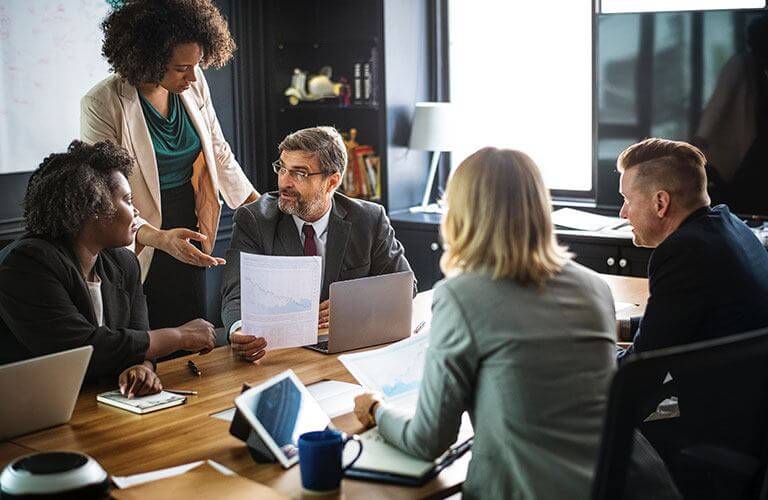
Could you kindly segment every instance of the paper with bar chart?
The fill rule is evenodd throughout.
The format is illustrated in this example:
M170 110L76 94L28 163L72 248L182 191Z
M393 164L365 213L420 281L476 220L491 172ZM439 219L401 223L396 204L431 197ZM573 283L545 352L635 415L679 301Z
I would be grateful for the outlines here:
M415 411L420 383L423 375L426 352L429 344L429 333L425 331L419 334L386 347L366 352L341 355L339 359L347 369L366 389L381 393L388 403L404 411L411 412Z
M240 258L241 296L241 307L242 329L244 333L266 338L268 350L313 344L317 342L320 289L321 285L322 264L320 257L294 257L255 255L242 252Z

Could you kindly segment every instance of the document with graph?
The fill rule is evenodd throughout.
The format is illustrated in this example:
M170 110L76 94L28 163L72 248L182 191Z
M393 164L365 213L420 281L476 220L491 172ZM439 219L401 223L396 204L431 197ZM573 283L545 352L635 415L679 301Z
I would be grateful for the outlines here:
M429 344L429 333L426 331L401 341L383 348L360 353L340 355L339 359L347 369L366 389L379 392L383 395L387 402L406 412L411 412L415 411L419 387L423 374L426 351Z
M321 285L322 265L320 257L294 257L255 255L242 252L240 258L241 298L242 331L246 334L263 337L268 341L267 350L313 344L317 342L320 289Z

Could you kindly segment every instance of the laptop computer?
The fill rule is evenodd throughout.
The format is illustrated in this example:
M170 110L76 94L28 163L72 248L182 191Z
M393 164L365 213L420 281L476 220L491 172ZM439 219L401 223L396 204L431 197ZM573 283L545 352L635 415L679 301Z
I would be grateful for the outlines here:
M71 417L93 350L92 345L78 348L12 363L0 366L0 401L3 401L3 410L0 414L0 441L67 422Z
M374 276L332 283L329 290L330 310L329 335L320 337L317 344L305 346L310 349L329 354L347 351L400 340L409 337L411 328L414 275L409 271Z

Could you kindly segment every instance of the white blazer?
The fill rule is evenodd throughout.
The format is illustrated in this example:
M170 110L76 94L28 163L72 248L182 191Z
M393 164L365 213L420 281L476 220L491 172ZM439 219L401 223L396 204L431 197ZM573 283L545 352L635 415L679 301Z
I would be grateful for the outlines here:
M143 220L158 228L162 227L162 212L159 179L155 153L136 88L114 73L95 85L81 100L81 140L90 144L107 139L124 147L136 159L136 167L128 180L132 189L134 204L138 209ZM192 182L195 193L195 202L199 231L208 237L202 244L203 251L210 254L215 243L221 209L220 193L229 207L237 209L255 188L244 174L223 135L211 101L210 91L202 70L196 68L197 81L181 94L181 100L201 140L202 152L194 164ZM154 249L136 244L135 250L141 267L142 280L146 279Z

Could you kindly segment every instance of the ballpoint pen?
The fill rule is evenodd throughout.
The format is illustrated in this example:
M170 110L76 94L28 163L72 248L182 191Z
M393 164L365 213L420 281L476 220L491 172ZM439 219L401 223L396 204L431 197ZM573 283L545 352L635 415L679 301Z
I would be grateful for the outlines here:
M181 395L197 395L199 391L192 390L170 389L164 388L163 391L171 393Z
M421 321L415 328L413 332L413 334L418 334L425 325L426 323L425 321Z
M193 374L197 376L201 376L202 372L192 360L187 361L187 365L189 369Z

